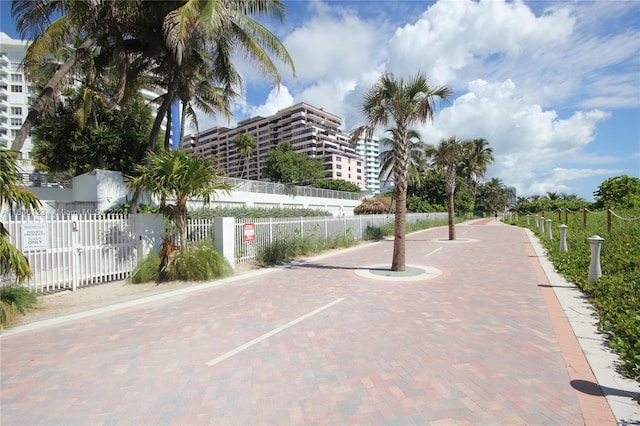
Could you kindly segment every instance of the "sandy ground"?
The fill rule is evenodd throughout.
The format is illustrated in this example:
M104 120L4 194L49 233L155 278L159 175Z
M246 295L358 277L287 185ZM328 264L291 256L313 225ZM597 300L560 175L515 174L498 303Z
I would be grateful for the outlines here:
M11 326L21 325L65 315L89 310L169 291L201 284L197 282L178 282L131 284L128 280L124 280L78 288L75 292L68 290L38 296L38 305L24 316L18 315ZM258 268L253 265L237 265L233 275L238 275Z

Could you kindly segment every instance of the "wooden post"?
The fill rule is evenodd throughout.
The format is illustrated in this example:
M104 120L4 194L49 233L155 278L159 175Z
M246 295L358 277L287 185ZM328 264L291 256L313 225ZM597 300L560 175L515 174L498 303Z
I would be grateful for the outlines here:
M587 222L587 209L585 206L583 209L583 227L586 228Z
M611 208L608 208L607 211L607 228L608 232L611 232L611 220L612 212Z

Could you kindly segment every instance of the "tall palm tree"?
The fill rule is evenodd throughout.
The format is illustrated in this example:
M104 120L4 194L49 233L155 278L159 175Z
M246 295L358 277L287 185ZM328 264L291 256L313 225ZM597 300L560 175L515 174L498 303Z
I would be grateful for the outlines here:
M416 183L420 180L420 175L425 167L424 143L422 141L419 133L415 130L409 130L407 134L410 146L408 180L408 184ZM393 170L393 153L392 149L394 144L394 137L395 129L388 129L387 132L392 134L392 138L387 137L380 140L380 145L385 148L379 153L380 167L379 180L383 180L387 182L391 179Z
M426 147L425 152L434 165L441 166L445 171L445 186L447 194L448 223L449 233L449 240L455 240L455 215L454 198L456 186L456 177L466 158L470 155L471 147L470 143L459 140L455 136L447 139L441 140L438 146L430 145Z
M429 86L425 75L420 72L413 77L406 80L402 78L396 78L390 73L384 73L370 91L365 94L361 110L367 124L356 129L352 135L352 143L356 143L360 136L364 134L370 138L377 127L395 128L393 135L394 142L392 150L393 156L394 194L396 201L396 210L394 231L395 237L391 271L404 271L406 266L405 254L406 240L406 200L410 152L411 148L409 137L409 128L417 124L433 120L436 99L445 100L453 93L448 86L433 87Z
M487 170L488 165L494 161L493 152L492 148L488 147L489 142L482 138L477 138L468 142L470 148L468 157L463 160L463 173L468 186L473 189L474 206L475 203L477 188L480 178L483 177Z
M241 133L236 136L233 142L235 148L241 158L244 158L244 166L239 178L243 178L245 174L248 170L249 163L253 157L257 148L257 144L255 138L251 134L245 133Z
M152 195L175 200L173 204L166 205L170 217L174 220L179 236L179 245L182 252L187 252L186 230L187 218L187 201L191 199L200 199L205 203L209 203L215 196L218 191L229 191L230 187L222 181L223 172L216 168L215 159L192 154L182 150L164 150L149 155L149 163L137 167L138 176L131 178L128 183L131 188L142 188Z
M31 106L27 117L14 139L11 150L19 151L34 124L47 105L56 95L82 58L89 54L94 46L101 46L110 54L103 59L122 70L120 75L124 76L128 63L122 49L116 48L125 38L129 28L126 23L139 13L138 2L132 2L77 0L12 0L12 15L17 23L17 30L22 38L32 40L25 53L23 64L27 71L31 65L43 56L52 55L64 46L75 46L75 51L57 69L47 82L36 100Z
M27 210L35 210L40 207L40 203L37 197L31 192L21 185L22 179L16 159L18 152L0 148L0 214L3 210L3 206L6 205L10 211L17 207ZM0 275L13 273L19 282L31 277L32 273L27 260L20 250L10 243L9 238L9 232L0 221Z

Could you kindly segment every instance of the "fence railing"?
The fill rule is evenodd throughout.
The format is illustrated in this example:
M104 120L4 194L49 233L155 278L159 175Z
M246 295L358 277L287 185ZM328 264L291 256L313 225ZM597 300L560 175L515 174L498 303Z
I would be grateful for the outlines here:
M336 199L358 200L363 198L363 193L358 193L325 189L288 184L231 178L224 178L223 181L231 186L235 191L252 192L270 194L276 194L294 196L303 196Z
M567 208L559 208L550 212L543 212L535 213L521 212L509 213L509 215L517 217L518 216L526 216L535 217L535 216L548 218L557 215L558 223L569 224L569 214L582 214L582 223L585 228L588 222L588 216L592 215L596 216L606 214L607 231L611 233L613 217L622 221L633 221L640 220L640 217L625 217L618 214L611 208L601 211L592 211L585 207L579 210L571 210Z
M162 215L97 214L60 214L56 215L4 215L1 220L10 235L10 242L23 252L31 267L33 276L25 285L36 291L48 292L70 289L128 278L135 267L137 260L153 247L158 250L161 238L166 235ZM368 226L383 226L396 220L393 214L385 215L367 215L343 217L319 217L247 219L222 218L189 220L187 226L187 240L193 243L210 238L216 240L214 245L232 245L231 254L227 258L235 264L256 262L259 251L276 240L296 236L313 236L326 239L345 236L358 240L362 239ZM446 219L446 213L407 214L407 223L413 223L420 220L437 220ZM246 239L246 224L252 224L253 239ZM0 275L0 285L13 281L13 277ZM215 227L216 222L230 224L225 227Z
M64 214L38 215L3 216L2 222L8 231L11 243L23 252L29 263L33 276L25 285L32 289L41 292L48 292L69 289L74 290L78 287L123 279L129 276L137 260L132 222L127 215ZM1 282L11 281L12 277L0 277Z
M250 219L244 218L234 219L235 229L233 233L234 263L239 264L255 262L260 251L278 239L290 238L296 236L303 237L314 236L325 240L340 236L351 237L357 240L362 240L368 226L381 226L394 222L395 217L392 213L385 215L367 215L336 217L261 218ZM209 238L216 239L225 238L221 235L214 235L214 223L217 219L189 219L187 226L187 241L193 243ZM407 215L407 223L413 223L420 220L441 220L447 218L447 213L416 213ZM251 224L253 238L249 241L245 236L245 228L246 224ZM173 240L177 245L177 235ZM220 240L219 245L225 245Z

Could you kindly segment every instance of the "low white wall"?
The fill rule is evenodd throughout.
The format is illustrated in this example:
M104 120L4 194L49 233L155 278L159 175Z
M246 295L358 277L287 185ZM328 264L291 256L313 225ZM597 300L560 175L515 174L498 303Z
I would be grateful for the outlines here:
M97 213L120 205L132 197L132 192L128 190L120 172L104 170L96 170L73 178L72 183L72 189L62 188L29 187L44 203L53 205L57 202L93 204ZM334 216L354 216L353 209L361 204L361 200L352 200L336 198L326 198L297 195L252 192L235 190L228 194L220 192L208 206L263 208L275 207L280 208L307 208L325 211ZM204 206L202 202L195 200L188 203L189 208L196 208ZM143 202L148 202L145 198Z

